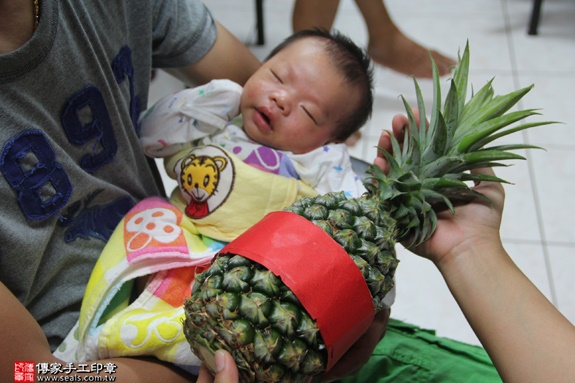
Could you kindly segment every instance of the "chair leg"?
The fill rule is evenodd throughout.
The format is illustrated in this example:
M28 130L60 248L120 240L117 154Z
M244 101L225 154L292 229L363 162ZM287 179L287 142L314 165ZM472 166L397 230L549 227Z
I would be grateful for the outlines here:
M529 25L528 34L531 35L537 35L538 23L539 23L541 6L542 4L542 0L534 0L533 2L533 6Z
M256 5L255 3L256 8L257 36L257 45L264 45L265 43L264 27L263 4L263 0L256 0Z

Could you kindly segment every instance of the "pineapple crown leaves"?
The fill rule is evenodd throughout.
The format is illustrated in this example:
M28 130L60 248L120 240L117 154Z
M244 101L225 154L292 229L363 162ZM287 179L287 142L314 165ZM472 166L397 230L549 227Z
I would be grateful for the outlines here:
M417 106L421 118L418 122L409 103L401 96L407 114L408 124L402 145L390 133L392 152L379 148L390 165L387 175L377 166L371 165L368 171L370 175L365 185L371 195L375 195L391 212L398 225L400 242L410 238L408 246L417 245L427 240L433 233L437 224L436 209L447 207L454 214L454 203L479 198L489 202L487 198L470 188L466 182L471 181L477 182L486 181L508 183L503 179L485 174L468 173L472 169L488 167L507 166L499 161L526 159L513 150L540 148L529 144L518 144L487 146L496 140L507 135L537 126L552 124L557 122L548 121L514 124L539 113L533 109L509 111L532 89L532 85L504 95L495 97L491 79L466 101L469 69L469 44L467 43L451 80L449 90L442 107L441 92L437 67L431 55L433 79L433 102L428 125L425 117L425 105L419 84L414 77Z

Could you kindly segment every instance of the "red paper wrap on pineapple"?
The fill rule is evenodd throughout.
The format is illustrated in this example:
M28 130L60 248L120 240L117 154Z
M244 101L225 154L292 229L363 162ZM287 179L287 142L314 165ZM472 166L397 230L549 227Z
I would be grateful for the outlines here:
M221 250L220 254L231 253L241 255L262 265L281 278L284 284L292 290L308 313L316 322L327 348L328 356L327 370L331 369L349 348L367 329L373 321L374 309L372 298L367 285L359 269L343 248L320 228L299 215L289 212L275 212L267 215L260 221Z

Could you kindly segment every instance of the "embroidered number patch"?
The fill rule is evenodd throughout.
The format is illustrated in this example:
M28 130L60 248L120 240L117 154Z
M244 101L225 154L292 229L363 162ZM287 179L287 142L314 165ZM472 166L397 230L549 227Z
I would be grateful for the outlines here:
M128 80L128 84L130 93L130 113L133 126L138 136L140 135L140 128L138 123L138 119L141 111L141 105L139 97L136 96L134 90L134 70L131 58L131 50L127 47L123 47L112 63L112 68L117 83L120 84L124 81L127 76Z
M0 168L9 184L17 193L18 202L25 215L32 220L38 220L48 218L63 208L71 196L72 186L68 177L61 165L57 163L54 151L43 132L39 130L27 130L17 135L6 144L0 156Z
M93 86L89 86L72 96L62 114L62 125L69 141L77 145L83 145L94 139L93 154L87 154L81 158L80 163L81 167L91 174L104 165L112 161L117 151L117 143L114 134L113 127L105 102L99 89Z

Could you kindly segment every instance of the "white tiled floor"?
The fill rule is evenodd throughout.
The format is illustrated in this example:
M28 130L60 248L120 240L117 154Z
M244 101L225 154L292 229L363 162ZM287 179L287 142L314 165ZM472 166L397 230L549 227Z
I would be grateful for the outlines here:
M535 87L520 104L521 108L540 108L544 119L560 121L565 124L541 127L515 136L515 140L520 140L544 147L547 151L531 151L526 154L528 160L497 171L499 175L516 184L506 187L507 195L502 231L502 237L507 250L519 266L551 301L575 324L575 317L575 204L569 198L575 186L575 0L547 0L543 2L539 36L530 36L526 34L532 0L387 0L386 4L397 25L409 36L427 46L453 56L469 41L471 48L470 81L477 89L495 75L494 89L499 94L534 83ZM425 327L436 329L439 335L471 343L478 343L438 272L430 262L419 258L399 248L401 263L397 273L398 295L391 316ZM294 0L270 0L265 2L266 42L265 46L255 46L255 17L254 2L250 0L204 0L216 18L246 44L261 58L291 32L291 11ZM375 154L374 146L382 129L389 129L392 115L404 111L397 95L402 94L411 102L414 94L412 79L379 66L376 70L376 97L373 118L363 130L363 138L350 151L354 156L371 161ZM343 0L334 26L361 44L367 44L366 28L353 0ZM181 86L162 73L153 85L151 100ZM424 93L430 94L431 82L421 79L420 84Z

